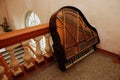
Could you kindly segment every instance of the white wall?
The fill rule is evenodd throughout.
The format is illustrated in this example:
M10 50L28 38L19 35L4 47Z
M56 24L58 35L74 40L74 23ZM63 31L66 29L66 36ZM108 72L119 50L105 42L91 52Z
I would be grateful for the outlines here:
M30 10L34 11L40 18L42 23L46 23L47 20L47 23L49 19L48 18L48 13L49 15L48 10L48 1L46 0L6 0L8 11L10 19L10 23L12 24L10 24L13 28L14 29L19 29L24 27L24 21L26 12Z
M18 29L24 27L24 17L26 12L30 9L37 13L40 18L42 23L46 23L48 22L51 15L54 12L60 8L64 6L74 6L80 9L85 15L87 19L90 23L91 25L95 26L95 27L98 31L100 38L101 42L98 46L98 47L112 52L118 54L120 50L120 42L119 44L120 37L119 33L120 29L119 24L120 26L120 7L119 2L120 4L120 0L6 0L7 6L8 11L10 20L10 24L14 29Z

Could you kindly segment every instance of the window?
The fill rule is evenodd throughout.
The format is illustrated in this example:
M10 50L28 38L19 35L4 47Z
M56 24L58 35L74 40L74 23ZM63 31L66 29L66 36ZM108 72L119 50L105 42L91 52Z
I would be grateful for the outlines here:
M28 11L26 15L25 23L26 27L34 26L40 24L40 20L38 16L33 12L32 11Z
M40 20L36 13L32 11L28 11L26 15L25 21L25 25L26 27L30 27L41 24ZM44 35L40 41L40 45L41 49L45 54L45 49L44 51L45 47L45 38ZM35 41L32 39L31 39L30 43L35 50L36 48Z

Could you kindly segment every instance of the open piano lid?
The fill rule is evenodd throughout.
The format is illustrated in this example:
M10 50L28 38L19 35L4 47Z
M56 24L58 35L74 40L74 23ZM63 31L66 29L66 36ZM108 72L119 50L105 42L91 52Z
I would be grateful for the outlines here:
M80 55L81 55L83 51L90 49L91 47L95 47L96 44L99 43L99 39L97 31L94 27L90 25L85 17L80 10L74 7L70 6L66 6L60 9L51 16L49 24L50 31L53 41L53 46L55 54L54 54L61 70L63 71L66 70L66 65L72 57L76 57L77 54L78 56L78 57L71 61L70 63L75 62L73 61L80 57L79 56Z

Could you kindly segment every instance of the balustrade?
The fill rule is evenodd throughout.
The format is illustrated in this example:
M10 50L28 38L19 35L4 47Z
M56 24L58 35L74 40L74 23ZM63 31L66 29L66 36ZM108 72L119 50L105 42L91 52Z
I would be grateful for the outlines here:
M6 49L9 53L11 62L10 63L11 71L13 75L14 76L18 76L22 74L22 69L20 68L20 64L18 60L16 58L14 54L14 49L20 44L14 44L16 45L12 45L8 47L6 47Z
M42 38L42 36L41 36L34 38L34 39L36 43L36 52L35 50L36 59L35 59L38 64L44 63L44 58L42 54L42 52L40 46L40 41Z
M46 34L45 36L46 44L45 49L46 53L44 54L45 58L50 59L52 56L52 49L50 45L50 34Z
M38 62L36 63L40 64L44 62L45 64L45 60L48 58L52 57L52 49L50 45L50 40L49 42L50 37L48 24L42 24L44 25L40 25L36 26L23 29L19 30L13 31L3 34L0 35L0 48L4 48L9 52L10 58L10 65L9 67L5 60L1 55L1 52L0 55L0 64L1 62L0 69L0 80L13 80L14 77L16 80L19 79L20 76L18 75L24 74L22 73L26 74L24 70L24 69L29 71L30 70L34 68L35 69L39 67L36 67L35 63L33 62ZM24 53L23 57L24 63L22 64L20 64L19 58L16 58L15 52L15 48L20 45L22 45L23 49L24 49ZM44 51L41 50L40 40L41 40L43 35L45 35L45 39L46 45ZM35 51L32 47L31 47L29 43L30 43L30 39L34 39L36 47ZM35 56L36 57L31 56L31 52L33 52ZM4 72L7 70L9 72ZM12 74L12 75L9 74L13 73ZM46 53L43 52L45 51Z
M29 45L30 41L31 40L29 40L22 42L22 43L24 50L24 54L23 58L25 62L24 67L25 65L26 70L29 70L34 68L34 65L32 61L32 57L31 57L28 45Z

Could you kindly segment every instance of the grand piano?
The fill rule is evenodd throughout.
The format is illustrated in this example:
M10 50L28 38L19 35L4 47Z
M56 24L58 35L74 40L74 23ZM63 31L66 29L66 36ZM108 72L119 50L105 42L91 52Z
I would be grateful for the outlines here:
M79 61L95 51L96 44L98 44L100 42L97 30L92 26L89 23L83 14L80 10L74 7L70 6L65 6L60 9L51 16L49 23L49 27L50 31L53 41L53 46L55 59L56 59L60 69L63 71L64 71Z

